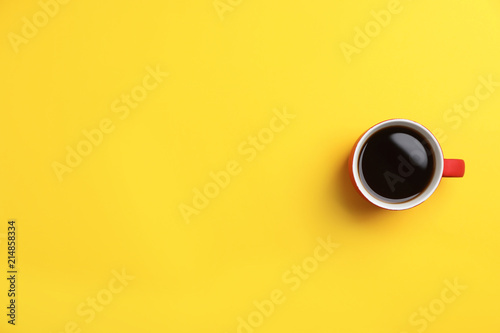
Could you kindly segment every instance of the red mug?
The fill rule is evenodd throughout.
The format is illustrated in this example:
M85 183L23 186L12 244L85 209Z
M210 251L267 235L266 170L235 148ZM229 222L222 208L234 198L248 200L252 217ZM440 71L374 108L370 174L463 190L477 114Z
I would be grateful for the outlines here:
M434 192L438 186L442 177L463 177L465 170L465 164L463 160L459 159L444 159L442 149L434 135L426 128L422 125L413 121L405 119L390 119L377 124L372 127L362 134L355 144L351 152L349 160L349 171L351 180L358 193L362 195L366 200L379 207L390 210L402 210L411 208L420 204L429 198ZM427 153L433 155L434 167L427 186L419 193L407 200L398 201L389 199L379 195L369 186L366 180L361 173L360 160L363 149L368 141L377 133L381 130L396 126L407 128L415 132L424 139L427 144ZM394 177L399 177L403 183L405 179L397 175Z

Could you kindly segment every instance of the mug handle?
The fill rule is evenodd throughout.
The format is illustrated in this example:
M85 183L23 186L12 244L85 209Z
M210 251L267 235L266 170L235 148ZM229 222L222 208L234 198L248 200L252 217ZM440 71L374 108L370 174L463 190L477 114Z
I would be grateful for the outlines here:
M465 164L464 160L460 159L444 159L443 177L463 177L465 172Z

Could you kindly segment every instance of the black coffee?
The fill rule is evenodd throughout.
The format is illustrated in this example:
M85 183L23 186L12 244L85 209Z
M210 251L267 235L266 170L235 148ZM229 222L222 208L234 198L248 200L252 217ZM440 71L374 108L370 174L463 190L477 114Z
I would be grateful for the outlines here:
M435 165L435 160L428 141L419 133L409 127L399 126L393 126L376 131L363 146L359 160L359 171L361 180L365 182L370 193L381 200L395 203L408 201L417 196L427 188L433 176Z

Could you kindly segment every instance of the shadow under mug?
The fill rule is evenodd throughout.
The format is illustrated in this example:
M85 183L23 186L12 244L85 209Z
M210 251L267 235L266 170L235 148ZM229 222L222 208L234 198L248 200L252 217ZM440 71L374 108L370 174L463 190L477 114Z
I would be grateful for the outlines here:
M349 159L349 170L351 181L357 190L366 200L379 207L390 210L402 210L411 208L420 204L429 198L434 192L438 186L442 177L463 177L465 170L465 164L463 160L459 159L444 159L442 149L434 135L426 128L422 125L413 121L405 119L390 119L377 124L372 127L362 134L355 144L351 152ZM427 141L429 150L433 155L435 163L430 181L426 188L416 196L406 201L400 202L392 202L379 197L371 193L365 180L360 175L360 156L363 148L369 139L376 133L383 129L397 126L405 127L416 132L420 135Z

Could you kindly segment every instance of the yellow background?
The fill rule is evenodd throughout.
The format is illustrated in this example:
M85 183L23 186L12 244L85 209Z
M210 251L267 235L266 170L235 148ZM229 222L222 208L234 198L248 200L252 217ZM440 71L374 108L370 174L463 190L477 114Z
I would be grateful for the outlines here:
M499 332L500 225L498 220L500 88L473 111L451 122L445 111L474 94L481 75L500 83L500 3L492 0L461 1L401 0L401 11L348 63L340 48L341 43L354 44L355 30L374 20L370 12L387 9L389 1L277 1L251 0L224 2L232 9L219 16L212 1L70 1L15 53L8 33L22 34L23 21L41 10L36 0L0 1L0 237L2 277L6 269L6 244L7 220L18 221L18 303L16 327L6 324L7 281L0 282L1 332L63 333L68 322L75 322L81 332L237 332L238 317L246 318L255 310L254 301L268 300L273 289L282 290L286 299L254 332L383 333L418 332L422 328L409 322L412 314L441 296L446 281L457 280L468 288L424 329L428 332ZM371 125L392 117L412 118L438 133L446 157L465 158L467 166L465 179L444 179L435 194L421 206L401 213L374 209L358 197L349 182L346 169L347 155L356 138ZM192 205L193 190L211 182L210 173L224 170L229 160L239 161L242 172L187 224L178 209L181 203ZM65 161L67 146L74 147L85 138L81 131L94 129L107 117L117 127L60 183L51 164ZM318 237L342 244L295 292L282 278L290 268L314 254ZM170 73L123 121L110 107L115 100L141 83L149 66ZM296 116L250 163L238 151L239 145L268 126L276 110L285 109ZM106 288L117 270L135 277L89 324L76 310L79 305Z

